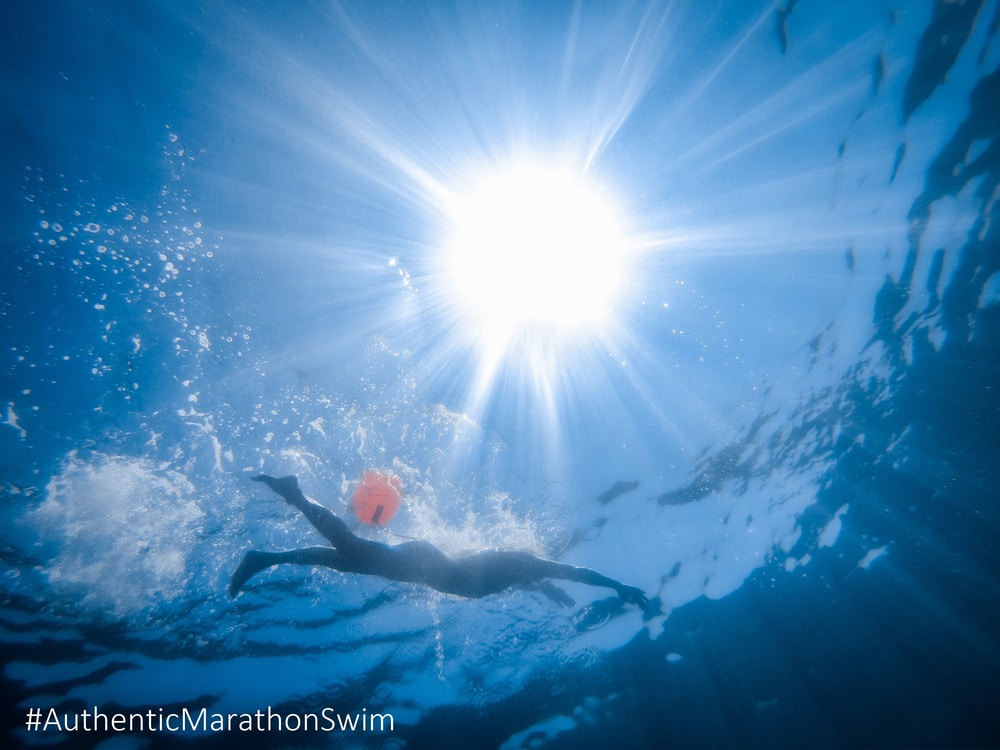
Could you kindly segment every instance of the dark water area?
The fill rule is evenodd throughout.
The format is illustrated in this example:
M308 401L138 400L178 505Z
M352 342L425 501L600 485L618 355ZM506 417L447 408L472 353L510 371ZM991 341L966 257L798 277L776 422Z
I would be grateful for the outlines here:
M48 2L15 10L4 33L4 281L0 289L0 714L6 747L956 748L1000 746L1000 207L1000 4L974 1L842 7L796 2L628 7L432 4L422 7L200 3L81 9ZM289 565L252 577L235 599L225 589L244 552L321 544L308 523L249 476L297 474L304 491L344 518L354 533L380 543L427 540L451 556L484 549L524 550L595 570L643 590L653 602L645 611L602 587L559 581L561 600L529 587L466 600L416 583ZM589 289L587 236L605 231L588 221L603 210L548 199L577 193L541 156L604 184L625 216L625 281L583 334L514 317L541 287L543 311L561 286ZM528 195L532 230L516 234L513 208L475 241L502 252L485 283L447 265L475 170L503 176L527 170L533 180L490 193L493 208L510 192ZM403 507L384 529L352 517L350 496L369 467L394 472L404 485ZM362 721L361 729L240 726L258 712ZM530 263L562 239L539 218L567 213L570 253L548 267ZM81 728L85 711L146 717L136 728ZM162 719L201 712L236 724L174 731Z

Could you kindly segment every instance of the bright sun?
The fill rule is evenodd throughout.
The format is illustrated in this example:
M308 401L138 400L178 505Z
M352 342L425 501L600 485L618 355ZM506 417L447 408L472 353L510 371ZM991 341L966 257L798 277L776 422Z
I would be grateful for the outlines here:
M448 245L448 269L455 285L454 290L465 308L487 325L509 331L528 323L577 328L600 320L607 313L621 280L623 239L615 211L602 191L583 177L563 169L523 166L483 179L469 194L454 198L450 206L451 232Z

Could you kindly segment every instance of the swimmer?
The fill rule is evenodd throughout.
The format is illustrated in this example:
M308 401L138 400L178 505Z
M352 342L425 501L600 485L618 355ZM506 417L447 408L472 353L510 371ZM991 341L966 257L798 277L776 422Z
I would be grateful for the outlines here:
M234 597L252 576L270 567L281 564L323 566L344 572L378 576L395 581L424 584L441 592L471 598L479 598L511 588L535 589L562 605L574 605L572 598L546 579L559 579L614 589L623 601L645 609L650 602L640 588L628 586L588 568L573 566L538 557L528 552L489 550L451 558L427 541L411 541L395 546L363 539L354 534L343 521L328 509L305 496L301 491L295 476L277 478L260 474L251 479L265 484L301 512L333 547L311 547L280 552L248 551L232 577L229 588L230 597Z

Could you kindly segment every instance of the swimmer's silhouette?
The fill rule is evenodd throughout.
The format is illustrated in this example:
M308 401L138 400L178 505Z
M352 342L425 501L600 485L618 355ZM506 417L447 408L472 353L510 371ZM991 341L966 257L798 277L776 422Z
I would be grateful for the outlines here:
M572 566L541 558L526 552L490 550L452 558L426 541L412 541L394 546L363 539L355 535L339 517L302 493L295 476L276 478L261 474L252 478L265 484L301 512L333 547L312 547L281 552L248 551L232 577L229 589L230 596L235 596L252 575L279 564L319 565L345 572L374 575L401 582L423 583L441 592L477 599L513 587L539 590L560 604L573 605L573 599L545 579L561 579L614 589L623 601L646 608L649 600L639 588L625 585L588 568Z

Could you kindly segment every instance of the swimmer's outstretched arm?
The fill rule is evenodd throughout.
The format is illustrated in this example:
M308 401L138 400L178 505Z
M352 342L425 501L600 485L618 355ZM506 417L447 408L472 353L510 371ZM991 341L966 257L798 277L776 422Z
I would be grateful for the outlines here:
M306 497L299 487L297 479L294 475L277 478L262 474L250 478L254 481L264 483L291 505L300 510L315 528L335 547L342 545L354 539L354 535L343 521L325 507Z
M610 588L616 591L623 601L634 604L645 610L649 606L649 601L644 592L637 587L629 586L589 568L573 566L549 560L538 559L542 567L542 574L546 577L566 580L583 583L590 585Z
M564 590L547 580L543 580L534 584L521 587L526 590L533 590L543 594L556 603L563 606L574 606L576 602Z

